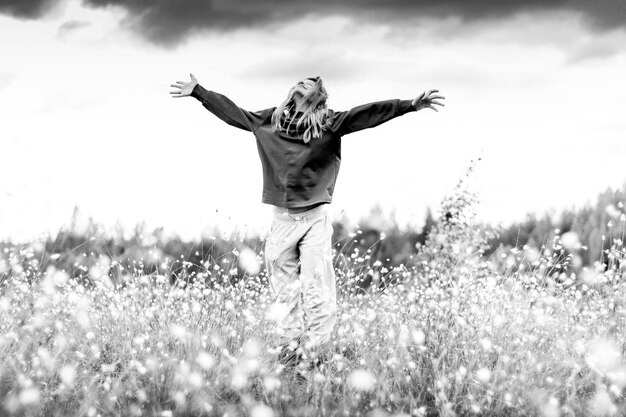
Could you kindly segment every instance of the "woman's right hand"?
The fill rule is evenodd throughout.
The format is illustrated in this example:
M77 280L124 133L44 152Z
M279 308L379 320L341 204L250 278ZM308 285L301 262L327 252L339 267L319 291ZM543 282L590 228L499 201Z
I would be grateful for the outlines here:
M191 82L176 81L176 83L170 86L178 90L169 91L173 98L184 97L190 96L195 86L198 85L198 82L194 75L190 73Z

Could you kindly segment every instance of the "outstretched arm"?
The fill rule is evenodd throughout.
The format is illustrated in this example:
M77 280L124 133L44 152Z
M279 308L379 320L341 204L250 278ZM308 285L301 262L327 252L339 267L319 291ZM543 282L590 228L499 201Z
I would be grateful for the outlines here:
M239 107L233 102L225 96L215 92L204 89L198 82L194 75L190 74L191 80L188 82L178 81L170 86L176 89L170 92L173 98L192 96L201 102L203 106L222 120L231 125L245 130L254 132L267 118L271 116L273 109L268 109L256 112L250 112Z
M442 96L432 95L439 90L431 90L421 94L413 100L390 100L375 102L358 106L348 111L335 113L333 123L332 130L344 135L361 130L377 126L394 118L405 114L412 111L417 111L426 108L430 108L437 111L434 105L445 106L439 101L445 98Z

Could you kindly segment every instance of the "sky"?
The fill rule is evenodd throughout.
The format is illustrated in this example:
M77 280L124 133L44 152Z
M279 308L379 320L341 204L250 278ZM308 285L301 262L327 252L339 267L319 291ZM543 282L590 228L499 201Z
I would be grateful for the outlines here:
M620 187L625 183L626 131L626 2L615 0L519 0L367 0L269 1L239 0L0 0L0 112L2 116L0 180L0 239L26 240L38 238L69 224L75 206L79 208L81 225L90 217L109 228L117 223L130 230L138 221L195 240L217 223L225 230L266 232L272 210L261 202L261 167L253 134L225 125L191 97L172 99L170 84L194 74L204 87L224 94L244 109L255 110L276 106L284 100L290 87L302 77L321 75L330 94L329 107L340 111L369 102L395 98L412 99L425 90L437 89L446 97L444 109L413 112L374 128L347 135L342 140L342 164L330 211L334 219L344 216L356 222L376 205L403 224L421 227L427 206L435 210L474 159L481 157L472 185L480 195L479 218L495 224L523 219L526 214L581 206L609 187Z

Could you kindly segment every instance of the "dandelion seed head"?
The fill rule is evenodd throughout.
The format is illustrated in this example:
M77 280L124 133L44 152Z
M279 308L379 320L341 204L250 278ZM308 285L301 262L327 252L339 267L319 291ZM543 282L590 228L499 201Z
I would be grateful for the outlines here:
M561 242L563 246L570 251L575 251L581 248L581 244L579 238L578 233L571 231L564 233L561 237Z
M75 320L79 325L81 327L85 330L87 330L91 327L91 323L88 311L82 310L80 309L75 313L74 318Z
M176 404L177 408L184 408L186 405L186 396L184 392L180 391L176 391L171 394L172 398Z
M558 399L554 397L550 397L546 403L541 407L541 413L543 417L560 417L561 412Z
M10 302L7 298L3 297L1 297L0 300L0 312L4 312L5 313L9 311L10 307ZM0 271L1 274L3 272L1 271Z
M249 358L255 358L259 356L261 352L261 347L258 341L254 339L248 339L244 342L243 347L243 351L245 356Z
M614 219L618 219L622 213L621 212L620 210L615 207L615 205L611 204L610 204L605 207L605 211L610 217Z
M274 413L272 409L269 407L263 404L255 404L250 410L250 417L274 417Z
M480 340L480 344L484 350L488 351L491 350L491 349L493 345L491 341L488 339L484 338Z
M37 404L40 399L40 391L33 387L29 387L22 390L19 395L19 401L23 406L27 406Z
M206 370L210 369L214 366L215 362L215 359L209 354L205 352L200 352L196 358L196 363L198 363L202 368Z
M427 414L427 407L425 406L420 406L412 411L412 414L417 417L425 417Z
M620 364L620 367L611 371L607 372L607 376L616 387L621 390L626 386L626 366Z
M599 417L616 415L617 410L617 406L613 402L609 394L603 386L595 393L594 397L588 403L588 408L591 415Z
M187 380L190 386L196 389L198 389L202 387L203 383L203 379L200 373L196 372L192 372L188 375Z
M244 369L236 369L233 373L231 381L231 386L235 389L240 390L244 388L247 384L247 374L242 370Z
M483 367L476 372L476 379L482 383L487 384L491 379L491 373L488 368Z
M196 301L193 301L192 304L191 311L195 314L199 314L202 310L202 308L201 304Z
M368 392L374 389L376 384L376 380L373 374L367 370L363 369L358 369L351 372L348 376L347 381L350 386L354 389L358 391L363 391Z
M181 340L185 339L187 335L187 331L185 327L180 325L175 324L171 324L173 325L170 325L170 334L174 337Z
M599 372L604 375L619 368L622 364L622 360L619 347L614 342L606 338L600 337L593 341L586 357L587 364Z
M590 268L584 268L581 275L582 275L582 279L584 283L588 285L593 286L601 282L602 280L602 276L596 271Z
M261 267L256 254L252 249L246 247L240 252L239 257L239 266L246 272L251 275L258 275Z
M583 340L579 339L574 342L573 347L575 352L580 355L584 354L586 350L585 342Z
M421 330L415 328L412 332L412 337L414 342L418 345L423 345L425 342L426 337L425 333Z
M287 315L289 311L288 305L284 303L273 303L268 309L266 315L267 319L271 321L280 321L284 319Z
M280 380L273 376L269 375L263 378L263 384L265 388L268 392L271 392L279 388L281 384Z
M75 381L76 375L76 370L74 366L66 365L65 365L60 368L59 373L61 380L66 386L71 387L73 386Z
M54 359L50 354L45 348L40 347L37 351L38 358L39 358L43 366L47 369L51 371L54 367Z
M530 246L525 249L525 253L524 254L525 258L528 262L532 264L533 263L539 261L541 256L539 251L534 247Z
M56 286L61 287L62 287L68 282L70 278L68 273L64 271L58 270L55 269L55 271L52 276L52 280Z

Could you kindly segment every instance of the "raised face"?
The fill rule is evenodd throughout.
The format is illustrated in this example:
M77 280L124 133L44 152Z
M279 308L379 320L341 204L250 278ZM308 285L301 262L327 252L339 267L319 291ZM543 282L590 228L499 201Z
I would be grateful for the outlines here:
M309 89L310 89L315 85L315 81L313 79L309 78L305 78L292 87L293 95L294 93L294 98L300 98L304 97L307 93Z

